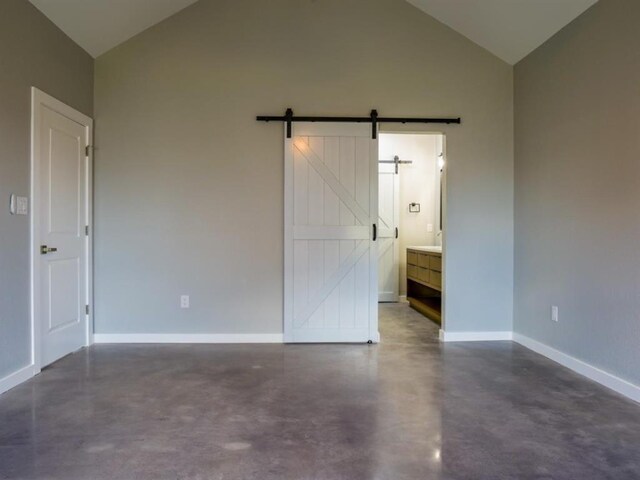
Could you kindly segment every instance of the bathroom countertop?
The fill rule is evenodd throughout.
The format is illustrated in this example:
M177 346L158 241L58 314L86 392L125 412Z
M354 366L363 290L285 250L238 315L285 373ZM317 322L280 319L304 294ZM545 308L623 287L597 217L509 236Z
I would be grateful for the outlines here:
M410 246L406 249L413 250L424 252L441 254L442 252L442 247L440 246Z

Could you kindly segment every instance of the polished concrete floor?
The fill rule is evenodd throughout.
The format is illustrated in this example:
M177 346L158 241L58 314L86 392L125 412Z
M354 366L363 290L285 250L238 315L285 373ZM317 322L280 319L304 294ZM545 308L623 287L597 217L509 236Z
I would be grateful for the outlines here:
M435 326L405 305L384 305L381 310L382 345L99 345L62 359L35 378L0 397L0 479L96 480L317 479L327 480L402 479L520 480L533 479L640 479L640 406L510 342L439 344Z

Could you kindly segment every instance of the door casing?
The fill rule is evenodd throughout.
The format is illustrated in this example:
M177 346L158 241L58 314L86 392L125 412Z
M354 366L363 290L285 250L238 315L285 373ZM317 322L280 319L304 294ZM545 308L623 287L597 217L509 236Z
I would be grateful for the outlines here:
M48 108L84 126L86 134L86 144L90 146L85 157L86 164L84 201L86 214L85 222L89 229L88 233L85 237L86 267L86 305L90 305L86 317L85 347L93 344L93 234L92 211L93 179L93 149L91 148L93 136L93 120L89 117L36 88L31 87L31 116L30 201L30 272L31 348L31 359L35 374L39 373L42 367L41 350L42 346L42 340L39 310L41 272L39 258L40 193L39 188L40 183L39 148L39 126L43 107Z
M443 267L442 278L443 291L442 292L442 323L440 331L441 338L444 331L446 331L447 293L446 295L448 280L446 267L448 260L448 255L446 246L447 224L447 173L450 160L447 151L447 138L448 134L444 131L428 131L400 128L391 128L388 125L380 127L378 134L390 134L397 135L401 134L412 135L436 135L440 136L442 142L441 146L444 164L442 168L438 192L436 196L436 208L439 212L437 223L441 226L440 233L440 244L442 247L442 263ZM407 301L404 297L400 296L400 301Z

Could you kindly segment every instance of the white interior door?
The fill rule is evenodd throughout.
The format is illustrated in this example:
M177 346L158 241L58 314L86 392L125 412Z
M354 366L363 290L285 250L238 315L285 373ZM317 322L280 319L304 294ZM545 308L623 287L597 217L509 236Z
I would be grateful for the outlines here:
M87 146L90 136L90 124L80 114L39 92L34 98L34 166L35 170L33 198L34 212L33 234L34 262L34 319L39 347L39 367L43 367L68 354L86 345L88 340L88 322L86 308L88 304L88 231L84 228L89 224L88 197L89 167ZM68 113L78 116L77 120L69 118Z
M379 222L379 239L378 250L379 254L378 281L378 301L383 302L397 302L399 298L399 242L397 238L399 231L399 176L396 172L396 166L392 164L386 164L380 163L378 168L379 172L379 183L378 187L379 195Z
M286 342L355 342L378 341L377 320L377 245L372 236L377 217L378 200L377 141L371 138L371 126L367 124L294 123L292 139L285 138L285 312L284 338Z

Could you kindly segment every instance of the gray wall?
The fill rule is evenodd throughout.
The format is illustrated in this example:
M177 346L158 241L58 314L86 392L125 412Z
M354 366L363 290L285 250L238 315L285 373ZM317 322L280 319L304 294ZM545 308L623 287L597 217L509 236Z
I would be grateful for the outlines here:
M402 0L203 0L96 59L95 283L96 333L273 333L282 332L283 258L283 125L256 123L254 115L280 113L289 105L302 114L367 114L373 106L389 116L462 115L464 125L447 127L449 159L447 285L447 330L511 330L513 310L513 68ZM179 310L179 294L191 294L191 310Z
M640 59L640 3L636 0L602 0L515 67L516 197L515 331L636 383L640 382L639 355L640 323ZM550 305L559 305L559 323L550 321Z
M0 5L0 378L30 363L29 256L29 219L25 216L10 216L7 202L11 193L28 196L30 192L30 87L35 86L86 114L91 115L93 106L93 59L66 36L26 0L1 0Z

